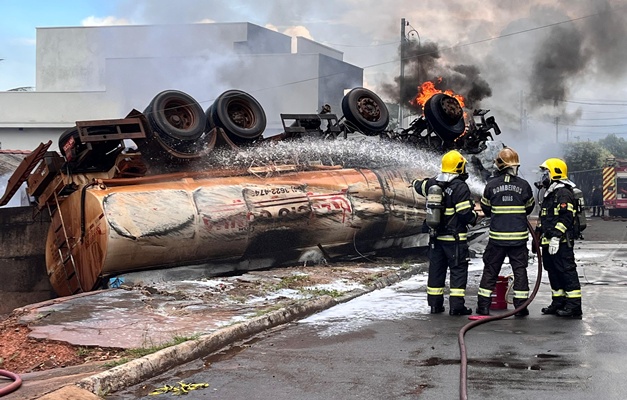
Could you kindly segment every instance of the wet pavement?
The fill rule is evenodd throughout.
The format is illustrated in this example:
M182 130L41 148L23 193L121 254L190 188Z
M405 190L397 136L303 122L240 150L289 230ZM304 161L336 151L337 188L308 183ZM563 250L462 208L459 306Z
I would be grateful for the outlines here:
M467 318L428 314L424 292L425 276L417 275L391 286L369 293L294 323L276 328L211 355L198 359L109 396L112 400L152 398L149 394L154 389L179 382L208 383L209 387L193 393L194 398L263 399L419 399L423 400L460 398L460 349L458 345L458 332L469 322ZM627 232L624 221L597 221L591 223L586 240L577 244L576 254L582 286L584 319L580 320L541 315L540 309L550 302L550 289L544 272L538 294L530 306L531 316L493 321L476 327L466 333L465 343L468 360L466 385L470 399L546 399L565 398L580 400L596 398L618 399L627 397L627 389L623 381L627 368L623 361L627 355L627 315L623 312L627 306L626 278L627 268ZM475 261L470 275L468 303L474 307L477 286L480 275L480 264ZM530 284L537 278L537 264L531 263L529 269ZM176 398L171 392L158 398Z
M177 281L153 282L66 297L25 307L19 321L28 325L31 330L30 337L68 342L74 345L133 349L159 346L176 338L193 337L214 332L222 327L249 319L264 312L307 300L325 293L343 294L356 290L367 290L367 282L413 268L425 270L425 266L418 263L403 266L397 265L371 265L356 264L350 264L309 267L294 267L262 271L254 271L238 276ZM301 279L304 285L294 290L286 287Z
M265 399L390 398L457 399L459 384L459 350L457 346L457 332L469 321L463 317L454 318L447 315L428 315L426 306L424 266L388 265L391 272L413 270L399 283L373 291L364 291L361 296L293 324L281 325L215 353L200 357L153 379L149 376L112 393L106 398L123 399L143 398L149 389L182 380L210 383L210 390L194 393L195 398ZM510 396L533 399L553 398L568 394L573 399L625 397L621 378L627 370L622 361L627 355L624 333L627 323L623 311L626 305L627 231L624 220L591 220L585 240L577 244L576 254L584 296L584 320L565 320L540 314L539 309L550 300L550 292L545 277L539 293L530 307L532 314L526 319L510 318L485 324L470 331L466 337L469 354L468 382L471 398L501 399ZM198 282L163 283L137 289L105 291L36 307L23 316L39 337L70 340L76 343L116 343L123 346L140 347L176 336L189 336L199 332L218 331L263 312L302 300L303 291L272 290L261 296L249 296L253 304L241 301L241 295L228 295L236 277ZM294 276L294 271L281 270L246 274L239 283L254 281L258 287L262 281L276 289L285 276ZM348 291L363 287L358 276L341 269L331 287ZM468 304L474 308L476 289L481 273L480 259L474 259L469 279ZM381 270L357 267L361 274L381 277ZM80 380L68 373L65 379L55 378L58 386ZM18 391L6 399L35 398ZM534 260L529 267L531 284L536 279ZM250 397L250 387L255 387L256 397Z

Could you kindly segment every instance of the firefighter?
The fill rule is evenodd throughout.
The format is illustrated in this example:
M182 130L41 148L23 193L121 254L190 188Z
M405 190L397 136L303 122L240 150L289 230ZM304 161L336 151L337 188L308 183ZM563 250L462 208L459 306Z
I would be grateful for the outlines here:
M527 243L528 239L527 216L533 211L535 204L532 188L527 181L518 176L518 171L520 164L518 155L513 149L506 147L499 152L495 160L494 165L497 170L492 178L487 182L480 203L482 209L486 217L490 217L489 238L483 257L484 267L479 289L476 313L480 315L489 315L492 294L495 289L498 276L505 258L508 257L513 271L514 307L519 308L527 299L529 295L529 289L527 273L528 261L528 252ZM516 316L526 316L530 313L526 307L516 312Z
M602 189L596 186L594 186L592 191L593 217L603 217L604 215L603 196Z
M453 150L446 153L441 160L441 173L435 177L413 181L413 188L421 195L427 197L432 186L437 185L437 189L441 188L442 200L440 221L430 229L431 236L429 252L429 270L427 288L427 297L431 314L444 313L444 293L447 270L450 268L449 315L469 315L473 311L465 306L465 289L467 284L469 251L467 241L467 225L475 225L477 218L469 187L465 181L468 177L466 170L467 160L457 151Z
M542 258L545 270L547 271L552 291L552 303L547 307L541 309L542 313L578 319L582 319L581 294L581 288L576 268L574 253L574 229L576 214L576 201L573 189L576 185L567 178L567 164L559 158L549 158L540 165L542 173L541 182L535 183L537 187L546 189L541 202L538 229L541 234Z

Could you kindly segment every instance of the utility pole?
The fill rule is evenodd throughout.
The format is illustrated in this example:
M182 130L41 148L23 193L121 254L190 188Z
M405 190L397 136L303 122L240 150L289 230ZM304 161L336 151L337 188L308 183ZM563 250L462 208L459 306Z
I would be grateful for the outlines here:
M407 24L405 18L401 18L401 31L400 54L400 66L399 89L399 108L398 117L399 121L398 123L399 128L403 128L403 103L404 81L404 64L406 39L405 28Z

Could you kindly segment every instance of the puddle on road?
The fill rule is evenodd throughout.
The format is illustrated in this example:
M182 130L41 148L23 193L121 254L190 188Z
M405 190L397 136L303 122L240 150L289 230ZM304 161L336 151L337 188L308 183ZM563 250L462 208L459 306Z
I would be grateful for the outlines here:
M516 359L518 355L510 353L507 358L502 357L498 358L470 358L466 361L469 366L512 369L521 370L555 371L570 367L576 367L576 365L558 355L542 354L538 354L534 356L535 360L530 360ZM462 362L458 359L445 359L437 357L432 357L425 360L410 363L414 365L430 367L444 365L456 365Z

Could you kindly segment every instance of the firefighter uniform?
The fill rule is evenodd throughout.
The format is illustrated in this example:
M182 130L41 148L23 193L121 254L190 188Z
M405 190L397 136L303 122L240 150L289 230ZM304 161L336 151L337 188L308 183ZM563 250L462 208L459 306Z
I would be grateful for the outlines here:
M441 186L443 193L443 215L437 228L432 230L429 251L429 272L427 286L427 298L431 313L440 313L444 311L444 294L447 269L450 269L449 315L468 315L472 313L471 309L465 307L465 291L467 282L469 253L467 241L467 225L475 223L477 216L474 210L474 203L471 199L470 190L465 181L467 177L465 170L466 160L459 152L452 150L442 157L442 173L435 177L422 180L414 180L414 189L426 198L432 185Z
M489 239L483 257L484 267L478 292L477 313L481 315L489 315L491 300L503 262L507 256L513 270L514 280L514 307L518 308L526 301L529 295L529 289L527 273L528 261L528 230L527 217L534 209L535 201L531 187L527 181L517 176L517 171L520 164L517 153L513 149L505 148L500 152L495 161L497 172L486 184L480 204L485 216L490 218ZM530 312L525 308L517 311L516 316L526 316Z
M542 257L544 268L547 271L552 291L552 301L550 305L542 309L542 314L554 314L560 316L580 319L582 315L581 300L581 287L576 269L577 267L574 254L574 225L576 214L576 201L573 191L574 183L567 179L567 166L561 159L552 158L545 161L540 167L546 174L540 184L546 188L542 201L540 211L538 229L541 233Z

